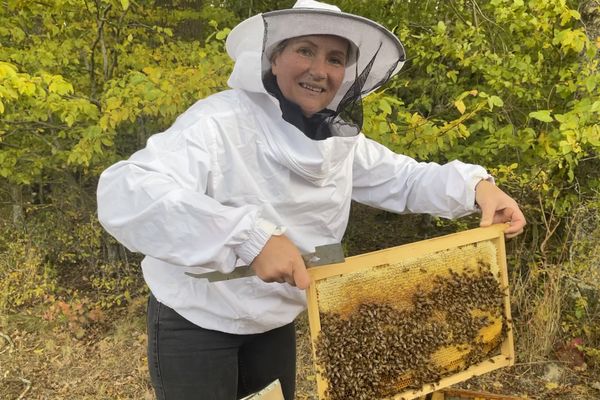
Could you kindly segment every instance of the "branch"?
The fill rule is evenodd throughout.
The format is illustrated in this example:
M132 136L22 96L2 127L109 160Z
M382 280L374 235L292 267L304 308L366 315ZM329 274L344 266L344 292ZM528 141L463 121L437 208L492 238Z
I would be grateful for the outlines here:
M31 381L21 377L18 377L20 378L16 378L26 385L25 389L23 390L17 399L18 400L22 400L30 389L31 389Z
M97 36L91 48L90 69L90 74L91 90L92 92L90 97L95 97L95 90L96 84L94 76L95 64L95 49L99 42L102 40L104 23L106 22L106 17L108 13L112 7L112 4L108 4L103 11L102 16L97 14L98 29L97 30ZM96 6L99 13L100 4L96 1Z
M119 42L124 21L127 14L131 7L128 7L121 15L116 25L115 36L115 42ZM112 55L113 53L112 61L108 68L108 80L112 77L114 70L118 64L118 54L117 50L113 48Z
M547 218L542 197L539 194L538 199L539 203L541 212L542 221L546 229L546 234L542 242L539 247L540 253L544 260L544 264L546 264L546 260L545 249L547 244L556 231L559 226L561 221L554 223L554 216L555 218L554 210L556 206L556 198L555 196L552 209L550 212L550 218Z
M4 346L0 351L0 355L1 354L9 350L13 350L14 348L14 343L11 338L7 335L1 332L0 333L0 337L1 337L5 340L6 344Z
M62 130L68 129L70 128L66 125L59 125L50 123L43 121L25 121L13 120L8 122L9 124L22 125L38 125L46 128Z
M457 16L466 26L467 22L464 17L460 14L459 10L455 7L454 1L450 1L448 4L456 16Z
M475 11L475 9L476 9L481 17L487 22L499 29L500 31L505 32L505 30L499 25L494 21L487 17L479 5L476 0L471 0ZM505 52L509 51L508 50L507 46L503 39L501 35L490 35L491 39L497 38L499 39Z

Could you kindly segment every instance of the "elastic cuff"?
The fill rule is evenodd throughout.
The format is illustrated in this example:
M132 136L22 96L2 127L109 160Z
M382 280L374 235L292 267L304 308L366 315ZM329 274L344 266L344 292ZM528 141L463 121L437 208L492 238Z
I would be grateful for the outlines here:
M270 222L260 218L258 218L253 230L249 234L248 239L235 250L238 256L246 265L250 265L256 256L261 252L265 245L272 235L281 235L285 230L285 228L276 225Z

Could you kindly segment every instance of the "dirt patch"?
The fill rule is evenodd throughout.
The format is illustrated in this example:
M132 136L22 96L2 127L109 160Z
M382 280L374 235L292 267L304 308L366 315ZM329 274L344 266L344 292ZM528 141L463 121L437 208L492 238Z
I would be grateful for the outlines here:
M0 398L8 400L25 399L134 399L142 400L154 398L149 384L145 355L146 339L143 310L138 306L133 306L128 310L120 310L109 316L105 322L86 327L84 336L80 337L67 328L55 323L44 320L41 315L35 312L4 316L0 321L0 330L11 342L0 355Z

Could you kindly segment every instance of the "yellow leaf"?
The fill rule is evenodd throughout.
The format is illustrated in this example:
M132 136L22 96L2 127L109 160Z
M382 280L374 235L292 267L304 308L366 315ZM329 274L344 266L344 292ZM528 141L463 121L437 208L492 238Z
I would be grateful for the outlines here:
M559 384L555 382L549 382L545 384L546 389L551 390L557 389L559 386Z
M48 88L50 92L56 93L60 95L65 95L73 93L73 87L70 83L65 81L60 74L52 78Z
M12 77L16 76L17 72L16 68L14 65L4 62L0 62L0 78L11 77Z
M129 0L121 0L121 3L123 10L127 10L129 6Z
M458 111L462 114L466 111L466 107L463 101L462 100L458 100L454 102L454 104Z
M112 97L112 98L107 99L106 104L106 110L111 110L116 109L120 107L122 103L122 101L121 99L116 97Z

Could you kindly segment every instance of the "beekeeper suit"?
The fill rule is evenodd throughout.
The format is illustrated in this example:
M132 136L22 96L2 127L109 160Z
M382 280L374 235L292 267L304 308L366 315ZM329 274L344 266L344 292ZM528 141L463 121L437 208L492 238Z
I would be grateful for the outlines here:
M103 171L98 186L98 217L105 229L130 250L145 255L142 265L144 278L156 300L195 325L205 329L234 334L257 334L290 324L305 307L305 291L286 283L267 283L256 277L211 282L188 275L214 271L229 273L239 266L250 265L272 235L286 235L302 253L314 251L315 246L340 242L348 222L351 200L398 213L423 213L452 218L475 212L475 184L490 177L484 168L455 161L446 164L422 163L398 154L367 138L360 131L362 120L361 98L384 83L400 69L405 59L404 49L396 37L383 27L365 18L343 13L336 7L308 0L300 0L293 9L269 12L252 17L238 25L229 35L226 49L236 63L228 83L231 89L200 100L180 116L168 130L150 137L145 148ZM349 48L344 80L336 96L324 112L312 119L290 117L290 110L269 77L272 53L283 40L305 35L335 35L349 40Z
M314 246L341 242L348 221L351 200L396 212L428 213L451 218L475 212L474 184L489 177L484 168L455 161L443 166L432 163L418 163L411 158L396 154L360 133L314 141L282 118L278 101L263 88L262 76L268 66L262 65L262 38L250 30L261 29L263 15L238 27L242 32L232 31L226 47L236 63L228 83L233 88L199 101L178 118L169 129L150 138L145 148L109 168L101 175L98 191L99 220L107 230L130 250L146 255L142 265L145 280L156 297L191 321L203 327L234 333L253 333L262 332L292 321L305 307L305 293L289 285L268 284L255 277L213 283L184 274L215 270L230 272L238 265L249 265L277 227L285 228L285 234L304 252L314 251ZM402 60L402 47L396 47L396 59L389 57L390 63ZM354 76L353 65L348 75Z

